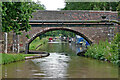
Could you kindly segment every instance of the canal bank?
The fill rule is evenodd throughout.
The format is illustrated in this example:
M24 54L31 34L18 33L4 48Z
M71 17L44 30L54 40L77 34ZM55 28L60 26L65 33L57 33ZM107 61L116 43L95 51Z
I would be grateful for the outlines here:
M84 56L89 57L100 60L107 61L111 63L116 64L119 66L120 66L119 54L120 50L119 52L120 48L120 34L116 34L113 40L114 41L108 42L107 40L105 41L100 41L99 44L95 44L88 47L87 51L84 55Z
M93 44L90 46L88 46L87 50L86 50L82 52L78 52L77 56L78 55L81 56L88 57L99 60L106 61L110 63L112 63L116 65L120 66L119 54L120 50L119 52L120 48L120 34L116 34L113 40L114 41L108 42L107 40L105 41L101 41L97 44Z
M0 53L0 56L2 60L1 59L0 64L7 64L20 61L31 59L40 58L44 57L49 56L49 53L37 54L8 54Z

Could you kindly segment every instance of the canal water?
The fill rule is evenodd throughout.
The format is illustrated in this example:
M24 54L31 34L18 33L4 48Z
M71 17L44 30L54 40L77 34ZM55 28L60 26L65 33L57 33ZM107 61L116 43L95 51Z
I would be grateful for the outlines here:
M18 62L13 63L5 65L2 66L2 77L5 78L118 78L118 67L110 63L93 59L89 58L81 57L82 56L77 56L76 53L84 49L83 47L76 46L75 44L63 43L48 43L48 44L44 46L45 47L39 50L42 51L46 51L50 53L50 56L42 58L34 59Z

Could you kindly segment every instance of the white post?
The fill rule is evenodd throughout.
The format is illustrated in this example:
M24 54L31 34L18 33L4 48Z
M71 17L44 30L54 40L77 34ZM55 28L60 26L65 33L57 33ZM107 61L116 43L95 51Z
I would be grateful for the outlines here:
M7 53L7 32L5 32L4 35L4 53Z
M13 32L13 53L19 53L19 47L20 49L19 44L19 35L17 35L17 34Z
M17 35L17 53L19 53L19 48L20 50L19 43L19 35Z
M14 54L15 51L15 33L13 31L13 45L12 48Z

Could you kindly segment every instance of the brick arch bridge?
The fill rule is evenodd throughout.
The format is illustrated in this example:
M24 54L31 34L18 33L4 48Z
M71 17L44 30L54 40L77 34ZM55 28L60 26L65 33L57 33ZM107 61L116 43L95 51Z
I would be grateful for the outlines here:
M23 32L23 34L24 35L20 36L20 43L22 43L24 48L28 49L29 45L28 44L37 36L48 31L53 30L59 30L57 29L68 30L74 32L80 35L86 39L89 43L94 42L92 43L97 43L101 40L105 40L108 39L109 35L107 34L113 33L111 34L115 35L113 34L117 32L117 26L113 24L115 23L109 22L105 22L106 18L108 20L114 20L118 21L118 12L104 11L88 11L74 10L58 11L40 11L38 10L32 14L33 16L34 17L30 19L30 23L29 23L32 27L30 31L28 32ZM29 34L31 38L32 39L28 39L24 36L27 34ZM103 20L102 16L103 16L107 17Z
M46 28L35 34L33 34L35 35L31 37L33 38L28 39L28 42L27 43L29 44L37 37L42 35L47 32L51 31L60 30L69 31L81 36L82 37L89 43L92 44L93 43L92 39L90 39L79 31L74 30L71 28L67 28L59 27L55 28L57 27L53 27L51 28Z
M58 30L64 30L73 32L81 36L91 44L92 43L99 43L100 40L104 41L109 38L108 37L109 30L108 32L108 27L101 27L103 28L99 27L74 27L76 28L70 27L72 28L64 27L59 27L55 28L57 27L52 27L40 28L36 27L38 28L33 28L31 29L33 30L29 31L28 35L29 34L31 38L30 39L26 39L25 37L21 40L24 41L26 45L25 45L28 52L27 53L29 52L29 44L37 37L49 31Z

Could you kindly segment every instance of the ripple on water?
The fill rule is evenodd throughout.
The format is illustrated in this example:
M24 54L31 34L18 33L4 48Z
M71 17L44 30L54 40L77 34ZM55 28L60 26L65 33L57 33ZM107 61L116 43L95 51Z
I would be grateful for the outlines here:
M47 74L41 73L36 73L32 75L36 76L45 76Z

